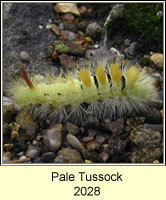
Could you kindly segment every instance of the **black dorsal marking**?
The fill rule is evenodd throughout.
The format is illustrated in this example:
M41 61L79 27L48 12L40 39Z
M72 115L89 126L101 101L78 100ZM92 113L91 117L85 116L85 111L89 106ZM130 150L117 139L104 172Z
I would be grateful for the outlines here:
M110 87L112 87L112 83L110 74L107 74L107 77L110 84Z
M58 93L59 96L63 94L59 93Z
M123 64L124 63L120 62L120 69L122 72L123 68Z
M94 81L97 88L98 88L98 81L96 76L92 77L94 78Z
M123 90L126 86L126 78L122 75L121 81L122 85L122 92Z

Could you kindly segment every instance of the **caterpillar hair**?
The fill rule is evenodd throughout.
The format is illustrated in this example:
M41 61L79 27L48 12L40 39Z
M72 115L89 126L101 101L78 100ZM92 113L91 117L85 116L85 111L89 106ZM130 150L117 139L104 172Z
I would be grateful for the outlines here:
M136 63L129 61L117 60L113 61L105 59L96 63L90 61L86 64L79 66L81 69L76 68L71 72L67 72L64 77L62 71L59 76L56 77L52 74L46 73L44 79L39 79L37 75L28 76L23 65L21 66L22 78L19 78L13 81L8 90L9 95L13 97L16 101L19 109L28 109L38 119L51 119L57 122L68 121L79 122L87 118L88 115L92 115L98 119L103 119L108 118L112 120L123 117L132 115L134 113L146 113L151 111L151 107L158 101L158 94L154 84L154 79L142 68Z

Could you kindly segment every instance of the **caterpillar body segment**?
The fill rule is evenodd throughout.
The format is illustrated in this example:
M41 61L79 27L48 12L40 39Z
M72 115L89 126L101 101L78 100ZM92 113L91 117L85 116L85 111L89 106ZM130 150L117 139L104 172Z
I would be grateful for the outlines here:
M126 78L128 82L128 86L132 86L139 78L140 74L139 70L135 67L133 66L131 66L125 74Z
M110 70L112 79L115 84L119 84L122 77L122 73L120 69L120 64L119 63L117 64L112 64Z
M84 69L86 70L82 70L80 71L78 76L83 83L84 83L86 87L90 88L91 86L91 80L88 69Z
M104 71L104 68L101 66L102 67L98 66L97 65L96 72L98 80L99 81L101 85L105 86L106 84L106 75Z
M47 72L44 80L37 80L35 75L29 78L22 66L23 79L16 80L10 87L8 91L11 96L15 99L20 109L24 109L25 107L32 108L33 115L43 118L49 117L58 121L69 120L73 121L86 119L87 115L92 115L98 119L109 118L113 119L125 116L133 113L134 112L145 112L150 110L152 103L158 101L158 95L155 87L153 78L138 65L131 63L124 64L120 61L113 62L106 60L98 62L94 68L90 67L95 64L90 62L87 67L83 67L80 71L76 70L69 73L64 77L60 74L57 78Z

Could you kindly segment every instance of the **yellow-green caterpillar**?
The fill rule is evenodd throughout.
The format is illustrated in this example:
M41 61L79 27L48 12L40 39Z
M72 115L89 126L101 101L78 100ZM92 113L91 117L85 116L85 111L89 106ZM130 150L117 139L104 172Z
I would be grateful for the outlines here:
M29 78L23 66L22 71L23 77L14 81L10 87L8 92L17 102L19 109L26 108L30 109L35 117L45 118L47 117L59 122L65 120L80 121L84 119L89 115L91 115L99 119L109 118L111 119L123 117L123 116L132 114L134 112L145 112L150 111L152 104L158 101L158 94L154 84L154 79L143 69L137 64L132 64L132 62L125 62L117 60L115 62L106 59L96 63L95 65L91 60L88 64L81 66L81 70L76 69L72 72L68 72L65 76L60 75L56 77L52 74L46 73L44 80L39 80L35 74Z

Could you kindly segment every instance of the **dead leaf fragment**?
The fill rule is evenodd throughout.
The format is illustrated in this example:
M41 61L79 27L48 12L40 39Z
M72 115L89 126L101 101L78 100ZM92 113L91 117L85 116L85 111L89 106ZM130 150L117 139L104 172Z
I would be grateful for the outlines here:
M83 44L87 41L84 39L79 40L75 41L75 44Z

